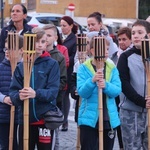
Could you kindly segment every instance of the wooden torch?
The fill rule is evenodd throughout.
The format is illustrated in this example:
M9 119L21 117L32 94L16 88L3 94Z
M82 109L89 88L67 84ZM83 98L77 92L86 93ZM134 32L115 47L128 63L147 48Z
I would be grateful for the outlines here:
M19 54L19 34L17 33L14 32L16 31L9 31L8 33L7 44L8 42L9 57L11 68L11 72L13 77L13 75L14 71L17 65ZM13 150L13 143L14 127L14 122L15 110L15 106L11 106L10 115L10 125L9 140L9 150Z
M31 73L35 58L35 46L36 38L36 34L30 33L26 33L25 35L24 33L24 37L23 54L23 58L24 74L24 87L30 87L30 81ZM24 100L24 130L23 134L24 138L23 149L25 150L29 150L29 121L29 99L25 99L27 100Z
M81 65L86 59L86 55L87 45L87 38L86 34L78 34L77 37L77 47L78 59ZM77 127L77 137L76 150L80 150L80 129L78 125ZM79 102L78 107L80 106L81 98L79 98Z
M96 67L97 71L99 69L103 69L104 67L105 56L106 48L106 41L104 37L101 37L97 36L99 37L94 37L93 47L95 52L95 54L94 58L96 62ZM99 109L98 107L99 111L99 150L103 150L103 97L102 90L100 87L98 93Z
M142 40L142 44L141 53L143 62L145 67L147 78L147 94L149 97L150 93L150 39L144 39ZM148 115L148 150L150 150L150 110L148 107L147 111Z

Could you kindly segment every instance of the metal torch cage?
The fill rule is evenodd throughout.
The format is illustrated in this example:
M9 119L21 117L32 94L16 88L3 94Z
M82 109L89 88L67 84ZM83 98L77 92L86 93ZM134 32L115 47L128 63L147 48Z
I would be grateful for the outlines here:
M86 56L87 44L87 38L86 34L78 34L77 37L77 50L79 62L82 63L86 60Z

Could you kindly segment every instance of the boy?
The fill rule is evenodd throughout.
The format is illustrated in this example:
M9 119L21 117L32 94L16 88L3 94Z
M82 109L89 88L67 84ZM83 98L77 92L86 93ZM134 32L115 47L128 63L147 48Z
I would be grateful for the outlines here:
M12 76L11 69L10 59L10 55L8 47L7 38L5 42L5 47L3 50L5 53L5 58L0 65L0 101L0 137L0 149L2 149L7 150L9 146L9 139L10 121L10 106L12 106L12 103L10 99L9 92L9 88L11 81ZM18 117L17 119L18 112L17 107L15 112L14 129L14 137L13 148L14 150L18 150L17 137L17 133ZM22 58L22 53L23 41L23 37L21 36L19 36L19 49L18 62L20 62Z
M58 39L56 26L52 24L50 24L43 27L43 29L44 29L47 36L47 50L49 53L51 57L57 61L58 61L60 70L60 84L59 91L56 101L57 101L57 105L62 111L62 102L65 94L65 90L64 89L66 85L67 81L67 69L66 65L65 58L57 48L56 45L57 47L57 39ZM56 148L57 146L58 148L59 142L58 129L56 129L56 139L55 150Z
M132 42L134 46L129 51L125 51L125 52L121 54L117 65L119 71L122 84L122 92L120 96L120 110L121 128L122 132L123 146L125 150L131 150L135 149L140 150L141 148L146 150L148 147L147 126L147 112L146 108L150 108L150 100L149 96L146 96L147 90L146 92L147 87L146 80L146 74L144 66L142 61L141 54L141 40L145 38L145 36L150 34L150 23L144 20L138 20L132 25L131 36Z
M52 146L53 132L46 128L44 124L43 116L47 111L51 110L55 110L56 102L56 98L58 93L60 80L60 72L58 64L55 60L51 58L49 54L46 52L47 42L47 37L44 30L39 28L35 28L32 32L37 34L37 39L35 47L36 47L36 57L35 59L31 77L30 87L24 87L23 82L24 77L23 72L23 63L19 64L16 69L14 73L14 75L10 88L10 96L12 101L14 105L19 106L20 109L19 114L19 150L23 150L23 102L24 100L29 98L30 101L29 106L29 124L30 122L29 129L29 150L34 150L35 148L35 144L37 144L37 149L41 150L51 150Z

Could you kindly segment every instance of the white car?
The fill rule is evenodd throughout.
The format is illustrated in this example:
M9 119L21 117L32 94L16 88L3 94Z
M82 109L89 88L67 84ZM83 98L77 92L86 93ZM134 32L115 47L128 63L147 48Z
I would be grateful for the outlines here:
M63 14L47 13L41 13L31 12L30 14L30 11L27 15L26 21L27 19L28 24L34 27L43 27L43 26L52 22L55 26L57 26L60 32L61 32L60 25L60 21L63 16L64 16ZM79 30L78 28L78 33L84 33L88 31L84 28L86 27L81 26L79 23L75 22L78 26Z
M55 24L53 25L59 26L60 22L60 19L65 15L60 14L50 13L39 13L31 12L30 14L30 11L27 15L26 21L27 19L28 24L35 27L35 26L42 27L47 24L51 23L51 22Z

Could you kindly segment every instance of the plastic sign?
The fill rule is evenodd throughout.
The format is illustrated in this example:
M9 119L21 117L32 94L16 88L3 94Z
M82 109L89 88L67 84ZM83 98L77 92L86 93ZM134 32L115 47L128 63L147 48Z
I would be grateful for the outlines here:
M71 2L68 6L68 8L70 11L74 11L75 9L75 5L72 3Z

